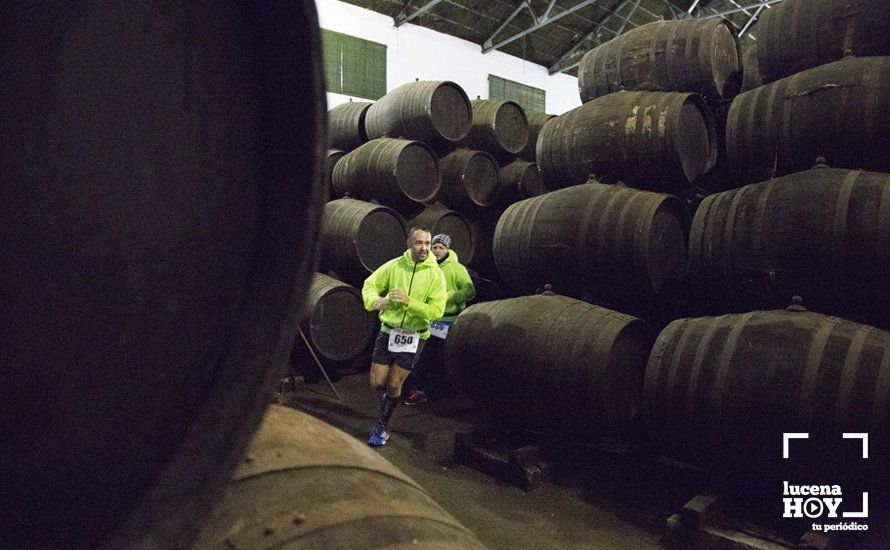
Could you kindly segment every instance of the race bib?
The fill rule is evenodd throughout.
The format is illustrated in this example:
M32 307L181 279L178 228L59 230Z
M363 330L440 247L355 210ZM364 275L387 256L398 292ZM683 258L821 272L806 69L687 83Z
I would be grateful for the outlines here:
M418 348L419 340L419 333L415 331L410 331L398 328L393 328L390 333L388 343L388 351L396 353L416 353Z
M453 322L443 321L434 321L430 327L430 332L431 336L436 337L442 339L446 339L449 330Z

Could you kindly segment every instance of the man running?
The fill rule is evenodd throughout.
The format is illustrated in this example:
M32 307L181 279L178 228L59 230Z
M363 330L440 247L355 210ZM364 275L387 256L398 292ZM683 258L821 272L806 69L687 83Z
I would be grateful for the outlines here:
M383 390L379 408L379 418L367 443L372 446L384 446L389 438L388 423L401 398L402 385L414 366L429 335L430 323L444 314L446 299L445 276L430 251L432 234L425 227L417 226L409 230L407 243L408 249L403 255L387 262L381 266L365 280L362 291L365 308L370 311L378 310L382 328L376 339L370 369L370 384L374 391Z

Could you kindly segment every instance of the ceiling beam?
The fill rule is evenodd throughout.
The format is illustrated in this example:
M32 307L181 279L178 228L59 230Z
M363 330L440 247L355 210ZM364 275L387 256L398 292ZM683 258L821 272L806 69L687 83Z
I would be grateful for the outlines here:
M493 42L493 38L486 40L482 47L482 52L486 53L493 50L498 49L519 39L541 28L562 18L597 2L599 0L582 0L581 2L554 15L549 15L539 18L537 23L526 29L515 34L510 37L495 44Z
M444 0L431 0L426 4L419 8L409 15L407 13L407 9L410 2L406 2L406 3L394 19L395 26L398 27L424 13L443 1Z
M616 8L616 11L608 10L611 13L605 17L590 31L584 36L578 40L567 50L560 55L557 61L552 64L548 69L550 75L568 70L577 66L580 62L567 67L560 67L560 65L577 52L581 45L591 38L595 37L600 30L609 30L614 36L618 36L621 32L609 29L605 27L605 23L614 16L619 16L618 14L631 0L626 0Z
M762 5L756 9L756 10L744 26L739 32L739 36L744 36L749 29L757 20L762 10L763 10L768 6Z
M719 11L716 11L712 14L707 15L700 17L703 19L707 19L721 17L735 13L744 12L742 11L763 7L767 7L781 2L784 0L764 0L761 2L746 6L742 6L731 9Z
M620 35L628 25L630 23L630 19L633 15L639 6L641 0L636 0L627 15L625 16L624 21L618 30L616 34Z
M503 30L522 10L527 9L531 10L528 0L524 0L521 4L514 9L514 10L501 24L484 42L484 44L490 44ZM533 13L532 14L533 19L536 19Z

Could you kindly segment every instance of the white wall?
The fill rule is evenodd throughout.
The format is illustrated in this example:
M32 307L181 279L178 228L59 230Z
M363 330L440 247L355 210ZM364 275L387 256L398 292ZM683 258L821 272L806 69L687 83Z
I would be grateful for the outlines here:
M492 74L546 91L546 112L553 114L561 114L581 104L576 78L565 74L548 75L547 68L498 51L482 54L480 45L408 23L396 28L391 17L336 0L316 0L321 28L387 45L387 91L413 80L450 80L460 85L471 99L488 97L488 75ZM348 101L350 96L327 93L328 108Z

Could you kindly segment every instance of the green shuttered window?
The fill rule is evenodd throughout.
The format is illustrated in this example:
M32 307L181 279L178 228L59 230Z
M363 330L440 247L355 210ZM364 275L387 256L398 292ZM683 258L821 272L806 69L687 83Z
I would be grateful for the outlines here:
M322 29L324 67L327 87L326 91L374 100L378 99L386 93L386 45Z
M543 113L545 112L545 104L546 94L545 90L529 86L493 75L489 75L489 99L498 99L511 100L520 105L523 109Z

